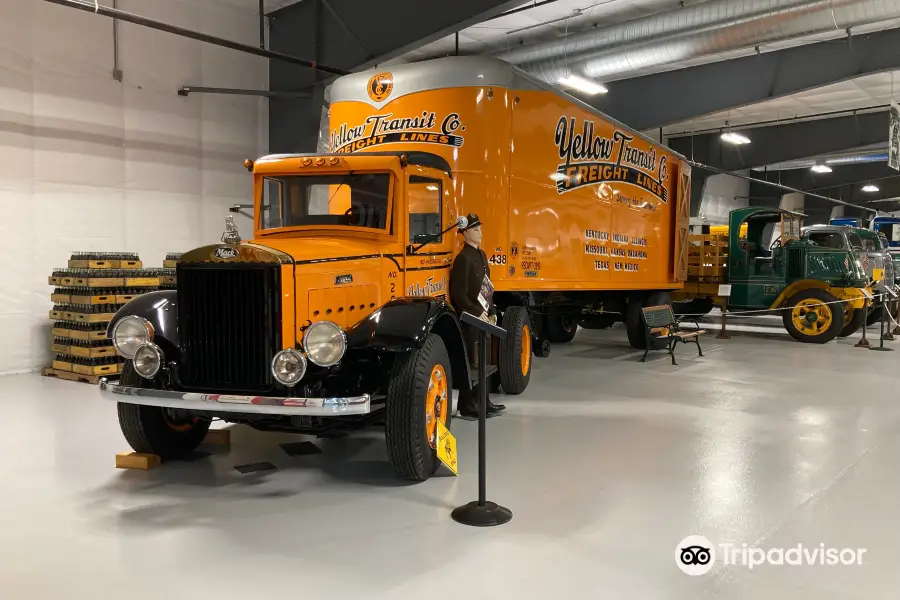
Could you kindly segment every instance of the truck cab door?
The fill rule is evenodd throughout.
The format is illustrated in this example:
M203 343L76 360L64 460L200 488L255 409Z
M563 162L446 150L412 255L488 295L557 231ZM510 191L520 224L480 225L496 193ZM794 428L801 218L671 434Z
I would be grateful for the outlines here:
M449 297L449 276L456 239L455 230L440 234L454 222L455 217L450 214L450 187L448 178L409 174L407 183L408 197L408 237L405 256L405 296ZM422 245L428 236L432 236L432 242Z

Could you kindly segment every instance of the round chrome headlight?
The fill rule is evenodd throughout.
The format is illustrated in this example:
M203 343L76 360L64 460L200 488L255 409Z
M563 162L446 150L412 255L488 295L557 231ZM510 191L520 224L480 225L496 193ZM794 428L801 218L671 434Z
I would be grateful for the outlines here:
M127 316L117 322L113 329L111 338L116 351L122 356L128 359L133 359L139 347L153 340L154 334L153 326L146 319L136 316Z
M133 364L135 371L141 376L147 379L151 379L158 373L163 361L163 356L159 347L152 343L148 342L139 346L134 355Z
M305 375L307 368L307 360L301 353L291 347L276 354L272 362L272 372L277 381L286 386L291 387L297 384Z
M309 359L315 364L322 367L329 367L339 362L343 357L346 350L346 337L342 329L335 323L328 321L320 321L310 326L305 332L303 338L303 346Z

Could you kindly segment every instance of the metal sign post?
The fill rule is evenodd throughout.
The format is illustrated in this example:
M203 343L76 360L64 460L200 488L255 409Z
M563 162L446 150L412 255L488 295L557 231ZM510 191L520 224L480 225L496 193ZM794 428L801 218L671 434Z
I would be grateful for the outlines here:
M732 285L728 284L719 284L718 295L719 296L724 298L722 308L722 326L720 331L716 338L717 339L731 339L727 332L727 309L728 299L731 293Z
M864 348L869 348L870 344L866 337L867 327L867 318L863 318L862 339L853 347ZM871 294L865 289L861 290L865 296L863 311L868 315L868 310L869 302L872 298Z
M482 527L500 525L512 520L512 512L507 508L486 500L486 437L487 387L486 342L489 334L503 340L507 334L506 330L486 322L464 311L459 320L473 327L478 331L478 382L480 399L479 414L479 493L478 500L458 507L452 511L451 516L455 521L467 525Z

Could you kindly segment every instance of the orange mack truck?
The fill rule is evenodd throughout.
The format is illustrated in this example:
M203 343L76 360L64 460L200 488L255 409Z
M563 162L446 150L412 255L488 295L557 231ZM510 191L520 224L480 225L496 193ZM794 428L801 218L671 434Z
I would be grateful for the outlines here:
M457 232L461 216L474 212L480 216L500 326L508 330L507 338L491 347L491 386L508 394L522 394L530 380L533 355L546 356L550 344L571 342L577 328L605 328L623 320L632 346L643 347L640 307L667 302L669 291L682 289L687 275L690 167L683 157L500 60L481 57L454 57L347 75L331 85L324 153L269 155L244 163L254 177L253 239L244 240L229 220L221 242L184 252L177 265L177 289L144 294L121 308L108 331L126 366L118 383L102 381L101 391L117 403L122 431L133 449L168 458L194 450L215 418L261 429L329 436L383 423L390 461L400 477L424 481L437 470L438 424L450 428L452 391L470 387L478 377L463 343L459 315L448 301L451 265L463 242Z

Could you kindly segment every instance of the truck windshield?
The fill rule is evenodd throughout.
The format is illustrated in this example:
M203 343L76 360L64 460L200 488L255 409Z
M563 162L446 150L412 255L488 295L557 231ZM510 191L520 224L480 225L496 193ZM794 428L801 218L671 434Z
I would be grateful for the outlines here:
M262 229L305 226L338 226L359 227L382 230L387 229L389 206L390 174L385 173L369 174L323 175L299 175L268 177L264 179L263 198L261 208Z
M846 249L844 238L841 233L833 232L810 232L808 235L808 240L820 246L836 249Z
M876 230L884 235L893 245L897 245L900 240L900 223L880 223L876 225Z

